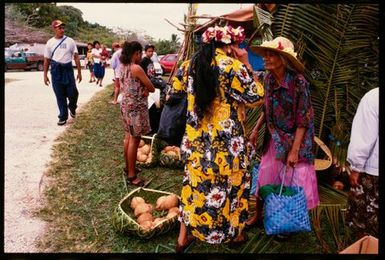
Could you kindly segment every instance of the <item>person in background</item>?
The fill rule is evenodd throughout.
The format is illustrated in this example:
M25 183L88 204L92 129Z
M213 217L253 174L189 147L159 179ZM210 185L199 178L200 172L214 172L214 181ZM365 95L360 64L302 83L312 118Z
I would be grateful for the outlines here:
M88 49L86 57L87 59L87 66L90 72L90 78L89 83L95 82L96 81L93 70L94 70L94 62L92 54L92 50L94 46L93 45L92 43L88 43L87 46Z
M156 89L160 89L155 91L155 93L150 95L149 99L152 104L149 108L150 123L152 131L151 130L150 134L158 132L160 120L163 105L160 100L161 92L165 89L166 85L163 80L156 77L154 65L151 59L154 53L155 49L154 45L149 44L145 46L145 56L141 59L140 65L146 73L148 77L151 81Z
M182 140L181 149L182 158L185 162L181 194L181 201L179 212L180 230L176 245L176 252L180 253L185 251L195 238L211 244L228 243L230 247L239 246L247 240L247 236L243 231L248 215L248 201L250 185L250 175L247 170L248 166L247 150L243 123L238 117L238 109L241 104L257 105L263 96L263 86L253 80L253 71L248 61L247 51L239 48L238 44L244 40L245 36L243 27L233 28L229 26L222 27L217 26L206 29L202 36L202 43L199 49L191 59L182 63L173 80L171 93L187 92L187 119L185 133Z
M47 73L50 65L51 67L51 76L53 89L56 97L59 110L59 121L56 123L61 126L66 124L68 117L68 108L72 119L76 117L77 102L79 94L76 85L76 81L74 75L74 71L72 67L72 59L75 59L77 70L77 79L80 84L82 79L80 62L77 47L75 41L71 38L64 35L65 24L59 20L54 20L51 25L55 35L47 41L44 52L44 82L47 87L50 83ZM68 105L67 102L67 97L68 99Z
M284 185L289 185L293 176L293 185L304 187L308 210L313 209L319 205L318 185L314 165L314 156L313 152L314 142L314 114L310 96L309 84L303 76L304 66L296 57L293 43L285 37L278 37L270 41L265 41L259 46L250 46L252 51L263 57L267 72L264 78L265 98L263 111L251 133L249 141L253 147L257 147L258 132L264 122L266 125L266 136L262 156L259 167L259 173L255 195L257 199L257 210L252 218L247 221L248 226L258 223L262 215L258 193L260 187L269 184L280 184L283 172L281 171L286 169ZM277 237L283 239L287 237L283 234Z
M102 44L101 47L102 50L101 55L101 63L104 68L108 67L107 66L107 61L109 57L109 54L105 45Z
M379 117L379 88L378 87L369 91L362 97L353 120L350 141L347 154L347 161L349 162L350 174L349 178L351 187L348 199L348 208L346 220L348 225L352 228L355 240L367 235L378 237L378 233L379 225L378 221L379 209Z
M109 103L113 104L117 104L118 103L117 101L120 89L119 79L120 77L119 72L120 74L120 58L122 51L122 47L121 49L120 43L116 42L115 41L112 45L114 52L111 59L111 66L114 71L114 89L113 100Z
M136 41L128 42L126 41L123 45L120 60L121 63L119 75L120 85L122 94L121 111L125 133L124 146L124 154L126 165L124 176L126 181L126 185L144 186L145 184L143 180L137 176L137 172L135 168L138 146L142 135L144 135L151 131L147 106L148 102L147 100L149 91L154 93L155 89L151 82L146 75L142 68L138 65L141 59L143 49L140 43Z
M151 59L151 58L153 55L155 49L154 45L149 44L147 45L146 45L144 49L145 51L145 55L140 62L140 65L145 72L147 76L151 79L152 77L156 76L154 65L152 60Z
M93 42L94 47L92 50L92 56L94 60L94 74L97 79L96 84L102 87L102 83L105 73L105 69L103 65L102 64L102 49L98 40Z

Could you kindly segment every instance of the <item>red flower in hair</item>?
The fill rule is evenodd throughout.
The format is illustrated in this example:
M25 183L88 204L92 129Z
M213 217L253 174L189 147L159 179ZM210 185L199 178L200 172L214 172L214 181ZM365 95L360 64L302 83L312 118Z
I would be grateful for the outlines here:
M278 42L278 46L277 49L279 50L283 50L284 48L281 42Z

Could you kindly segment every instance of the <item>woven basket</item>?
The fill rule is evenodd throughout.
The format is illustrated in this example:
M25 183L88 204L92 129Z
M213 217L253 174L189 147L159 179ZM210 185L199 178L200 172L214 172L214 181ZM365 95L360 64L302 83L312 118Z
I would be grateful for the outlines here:
M136 164L141 167L146 168L154 167L157 165L158 161L158 152L156 140L155 134L154 136L142 136L141 138L146 144L150 144L150 151L152 158L150 162L142 162L136 161Z
M266 197L264 204L264 226L267 235L279 234L297 232L310 232L311 228L306 199L303 188L301 187L286 187L286 189L290 189L296 194L294 195L288 196L271 193Z
M163 152L160 152L159 157L159 164L166 167L176 169L174 168L178 168L183 169L185 164L184 163L181 159L181 156L169 155Z
M315 165L315 170L318 171L325 170L329 168L331 166L332 162L332 155L330 149L325 145L323 141L321 141L318 137L314 137L314 139L318 146L323 150L327 157L327 159L320 159L316 158L314 163Z
M143 188L139 187L131 192L127 195L119 202L118 206L115 210L112 217L112 224L117 231L121 233L126 233L135 235L143 239L149 239L153 237L167 232L175 227L178 221L176 216L172 218L160 222L150 230L143 230L137 222L133 211L130 206L131 200L134 197L139 196L145 199L146 203L151 203L149 204L155 205L157 200L160 196L173 194L172 193L156 190ZM167 211L161 211L159 212L154 210L153 213L155 217L162 217L167 215Z
M166 146L168 146L167 142L161 140L161 139L157 139L159 140L158 144L159 165L170 168L175 169L183 169L185 164L181 158L181 156L173 155L166 154L166 153L162 151Z

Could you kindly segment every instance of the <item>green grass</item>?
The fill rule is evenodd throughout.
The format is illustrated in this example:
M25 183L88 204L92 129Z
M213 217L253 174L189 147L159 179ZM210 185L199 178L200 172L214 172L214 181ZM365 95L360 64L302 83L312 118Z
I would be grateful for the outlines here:
M123 252L151 253L160 252L169 253L173 251L178 234L178 228L150 240L143 240L131 235L117 233L111 223L112 214L121 199L127 194L122 179L122 171L124 166L123 149L124 132L122 126L119 106L108 104L113 87L111 84L95 96L80 112L73 125L69 126L63 134L57 138L57 142L53 148L53 157L48 169L45 174L45 179L48 183L44 192L46 200L46 205L34 214L48 222L48 230L38 243L39 249L43 252L87 252L98 253ZM279 243L263 235L263 229L255 227L247 232L250 239L248 243L237 249L230 249L225 245L212 245L202 242L196 242L188 251L194 253L248 253L252 252L277 253L322 253L322 249L313 232L294 235L289 241ZM180 194L182 178L182 170L157 167L148 169L144 168L141 174L145 179L154 178L148 187ZM323 232L327 241L333 243L332 234L325 229Z

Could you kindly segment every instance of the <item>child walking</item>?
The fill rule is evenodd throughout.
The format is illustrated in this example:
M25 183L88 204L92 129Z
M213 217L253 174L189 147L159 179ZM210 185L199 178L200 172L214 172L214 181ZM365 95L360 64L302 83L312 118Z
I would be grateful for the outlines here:
M135 41L130 42L126 41L123 45L120 60L121 64L120 69L120 85L122 96L121 111L125 133L124 144L124 156L126 165L125 166L124 174L126 185L131 185L142 186L145 184L143 180L137 176L135 165L137 157L137 152L141 136L151 132L148 108L148 96L149 92L154 92L155 88L142 69L138 64L141 60L143 48L139 42Z

